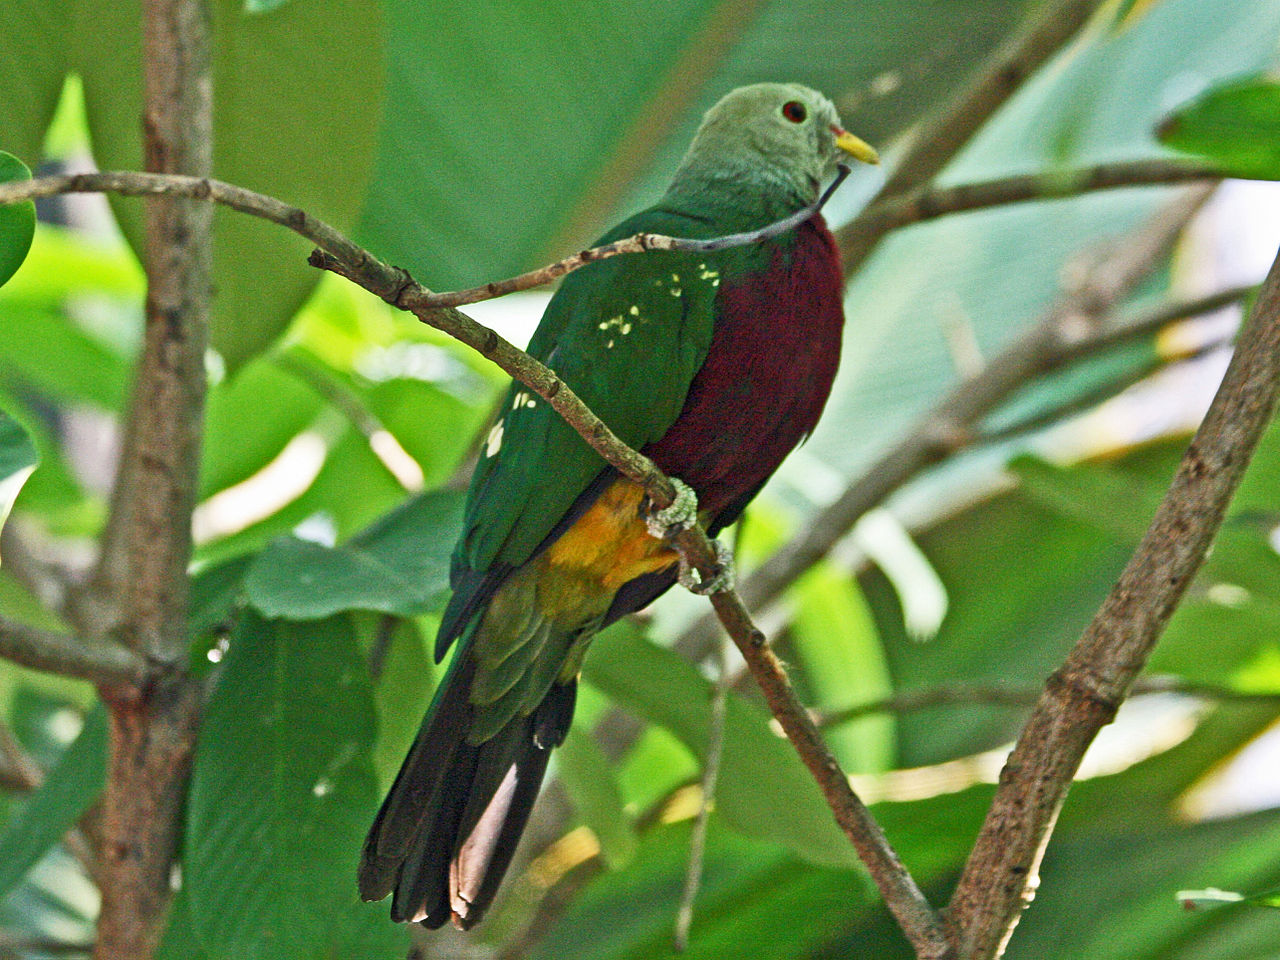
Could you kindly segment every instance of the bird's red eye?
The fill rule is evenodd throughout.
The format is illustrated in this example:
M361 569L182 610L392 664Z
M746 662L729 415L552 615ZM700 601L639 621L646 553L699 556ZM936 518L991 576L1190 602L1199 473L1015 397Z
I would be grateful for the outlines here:
M797 124L805 121L807 117L807 112L805 107L800 101L789 101L783 105L782 110L783 116L790 121Z

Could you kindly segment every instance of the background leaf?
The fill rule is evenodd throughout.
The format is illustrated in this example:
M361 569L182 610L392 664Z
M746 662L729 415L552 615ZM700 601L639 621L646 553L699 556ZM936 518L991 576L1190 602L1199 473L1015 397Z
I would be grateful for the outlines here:
M1280 83L1268 78L1255 76L1231 81L1215 87L1177 109L1160 124L1159 133L1162 142L1178 150L1208 158L1236 176L1280 180Z
M348 232L354 223L367 188L382 105L384 27L381 4L373 0L312 0L289 4L267 15L247 15L240 0L216 0L214 7L214 86L216 90L214 176L279 197ZM275 340L318 281L320 274L304 263L310 246L273 224L220 210L215 214L213 344L234 371ZM141 21L137 0L77 4L72 66L82 77L95 160L102 169L140 169L142 160L137 118L141 111ZM112 204L135 251L141 247L142 205L134 199ZM334 25L341 23L342 42L333 42Z
M39 789L29 797L0 834L0 898L8 894L36 863L61 841L100 794L105 782L107 739L106 711L99 705L86 715L84 726L77 738L68 746Z
M35 204L28 201L0 206L0 286L6 283L22 264L30 248L35 229ZM11 154L0 151L0 183L30 179L31 173L20 160Z
M304 624L268 621L246 613L232 639L222 675L208 709L193 772L184 860L190 922L210 958L377 956L371 949L338 949L353 940L377 946L378 937L366 938L359 933L367 923L376 934L381 911L357 903L354 884L356 854L376 802L371 753L374 733L374 705L349 622L340 618Z

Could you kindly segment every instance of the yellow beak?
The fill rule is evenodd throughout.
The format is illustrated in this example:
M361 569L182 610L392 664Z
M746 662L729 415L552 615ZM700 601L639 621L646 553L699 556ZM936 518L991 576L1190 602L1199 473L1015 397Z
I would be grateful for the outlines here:
M853 156L857 160L869 164L879 164L879 157L875 149L858 137L837 126L833 126L832 130L836 137L835 143L838 148Z

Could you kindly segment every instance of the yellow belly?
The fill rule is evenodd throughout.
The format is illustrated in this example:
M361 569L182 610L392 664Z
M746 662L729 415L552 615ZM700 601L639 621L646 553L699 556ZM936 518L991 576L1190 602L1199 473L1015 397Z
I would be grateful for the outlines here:
M603 613L619 588L633 578L673 565L679 557L667 543L649 534L640 511L645 492L640 486L624 478L613 482L587 511L539 558L544 563L539 578L539 603L546 616L559 619L567 615Z

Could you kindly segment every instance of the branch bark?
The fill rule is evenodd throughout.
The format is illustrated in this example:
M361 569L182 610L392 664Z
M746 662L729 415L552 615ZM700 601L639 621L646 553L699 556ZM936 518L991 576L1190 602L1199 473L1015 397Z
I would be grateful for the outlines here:
M947 911L959 955L967 960L987 960L1001 955L1035 886L1040 861L1081 758L1099 730L1114 717L1209 548L1259 440L1273 413L1280 386L1280 257L1276 257L1220 387L1144 537L1104 603L1062 666L1052 675L1005 766L996 795Z
M146 222L148 288L143 351L125 424L122 456L95 582L108 600L121 642L151 665L144 683L103 684L100 689L109 711L110 747L101 826L101 907L94 955L102 960L149 959L158 943L171 894L170 874L180 835L180 815L199 718L199 687L185 675L187 582L205 383L204 363L210 298L212 205L171 197L148 200ZM210 13L206 0L146 0L143 5L144 135L146 165L150 171L205 177L211 172L212 104Z

